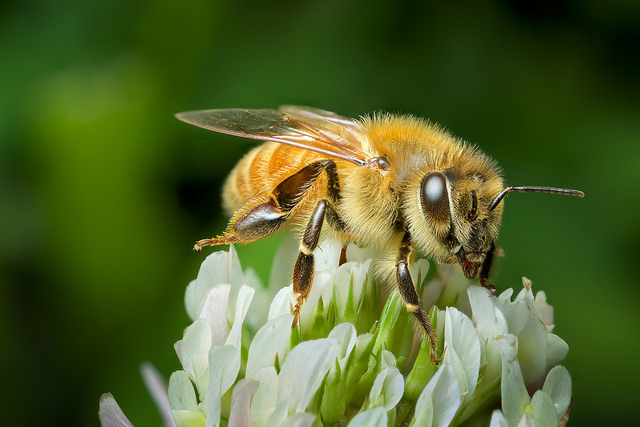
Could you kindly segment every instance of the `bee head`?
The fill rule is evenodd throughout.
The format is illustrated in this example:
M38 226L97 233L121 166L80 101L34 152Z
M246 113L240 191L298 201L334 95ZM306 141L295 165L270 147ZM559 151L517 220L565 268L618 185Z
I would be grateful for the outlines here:
M528 192L540 192L569 195L583 197L583 193L579 191L546 187L508 187L503 189L502 178L496 173L484 173L473 171L462 174L452 168L451 169L427 172L421 179L415 193L419 215L418 222L410 221L409 228L413 240L420 250L432 254L437 261L459 265L465 277L471 279L479 275L482 284L488 278L503 213L503 206L501 202L508 193L513 191Z
M502 215L502 205L497 206L489 211L490 204L494 196L502 186L502 179L496 174L489 179L486 174L472 173L461 175L454 169L428 172L422 178L417 190L418 208L422 220L420 224L413 224L416 229L412 233L415 242L425 251L433 254L438 261L458 264L467 278L475 278L479 271L490 268L491 256L495 247ZM415 238L418 231L422 238Z

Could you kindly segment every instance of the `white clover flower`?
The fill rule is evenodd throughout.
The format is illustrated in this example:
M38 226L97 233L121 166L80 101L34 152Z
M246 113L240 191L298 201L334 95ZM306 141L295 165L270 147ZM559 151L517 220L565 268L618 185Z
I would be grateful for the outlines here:
M439 337L438 351L443 359L437 367L430 359L429 343L415 329L397 293L375 283L369 271L374 252L349 244L346 263L339 265L341 247L336 242L322 241L316 252L316 272L311 292L302 309L298 326L293 330L291 308L295 301L291 285L282 287L298 248L285 243L276 256L269 286L263 288L252 271L243 272L234 249L214 253L204 260L196 279L188 285L185 298L186 309L193 322L174 346L183 369L172 374L166 392L152 369L146 368L145 377L156 402L165 412L165 425L192 426L308 426L315 425L384 426L393 425L434 426L456 425L471 419L491 420L491 426L535 426L557 425L567 422L571 396L571 378L566 368L556 365L567 355L568 345L553 332L553 310L542 291L533 296L530 281L523 279L524 287L512 301L512 289L492 298L486 289L473 285L448 266L431 266L425 259L412 263L412 275L425 300L436 304L429 314ZM111 395L103 395L99 418L104 426L131 426Z

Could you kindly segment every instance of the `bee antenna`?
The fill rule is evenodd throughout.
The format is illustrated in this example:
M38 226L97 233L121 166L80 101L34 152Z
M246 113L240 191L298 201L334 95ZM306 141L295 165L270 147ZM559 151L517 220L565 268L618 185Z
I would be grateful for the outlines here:
M578 197L584 197L584 193L578 190L558 188L549 187L531 186L516 186L512 187L507 187L496 196L493 200L489 206L488 211L491 212L500 202L507 194L513 191L518 192L532 192L556 194Z

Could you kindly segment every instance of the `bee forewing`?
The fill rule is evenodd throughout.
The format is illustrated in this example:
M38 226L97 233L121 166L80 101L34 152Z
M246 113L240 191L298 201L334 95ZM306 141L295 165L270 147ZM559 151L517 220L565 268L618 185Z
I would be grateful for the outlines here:
M265 139L271 136L283 134L283 130L279 128L278 124L287 118L277 110L267 109L258 110L236 109L213 109L209 110L200 110L183 112L176 114L177 118L185 122L205 129L237 136L258 139Z
M190 111L176 114L177 118L187 123L212 131L253 139L280 143L320 153L335 158L345 160L363 167L374 155L366 152L352 132L347 132L345 136L340 135L340 129L348 125L355 129L355 122L332 113L314 109L306 109L299 107L287 107L291 113L292 117L282 112L270 109L222 109Z
M305 121L309 123L327 127L327 121L331 124L349 128L355 130L359 129L357 123L351 119L326 110L303 106L283 105L278 109L290 117Z

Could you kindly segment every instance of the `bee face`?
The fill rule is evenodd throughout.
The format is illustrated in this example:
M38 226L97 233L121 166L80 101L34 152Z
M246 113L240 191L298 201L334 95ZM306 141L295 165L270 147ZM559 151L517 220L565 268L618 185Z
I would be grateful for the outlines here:
M420 235L424 236L421 249L433 254L439 261L459 265L467 278L474 278L480 271L490 258L495 246L502 215L502 206L489 210L490 203L499 192L502 186L502 181L497 170L486 170L481 173L475 172L462 175L455 168L442 171L430 171L423 176L416 190L417 205L421 218L420 224L414 225L413 237Z

